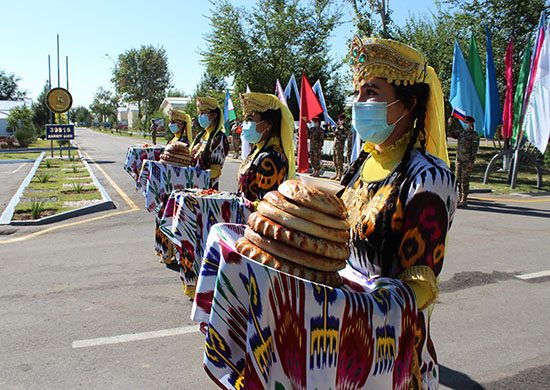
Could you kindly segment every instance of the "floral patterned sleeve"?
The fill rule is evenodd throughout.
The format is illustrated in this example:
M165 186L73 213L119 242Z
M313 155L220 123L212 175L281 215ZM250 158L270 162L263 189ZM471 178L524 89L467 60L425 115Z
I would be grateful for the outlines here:
M221 175L221 171L227 155L229 151L229 143L225 134L224 135L221 131L214 135L214 138L211 143L210 148L210 162L211 176L213 179L217 178Z
M406 198L403 214L402 236L398 251L399 264L398 269L399 278L408 283L413 289L417 297L418 308L422 308L434 302L438 293L437 277L441 271L444 260L447 234L452 222L456 206L455 177L446 167L434 165L415 174L414 179L403 184L409 186L408 191L403 194Z

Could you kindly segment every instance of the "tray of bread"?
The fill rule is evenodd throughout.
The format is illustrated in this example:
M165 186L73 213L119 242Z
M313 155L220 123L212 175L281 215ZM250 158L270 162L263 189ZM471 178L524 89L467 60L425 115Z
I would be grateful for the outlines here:
M236 241L236 248L239 253L261 263L289 274L318 283L336 287L342 283L338 271L344 268L350 253L349 244L349 225L346 219L346 209L340 198L306 185L299 180L288 180L280 185L278 190L269 192L259 204L256 212L250 215L244 237Z
M160 162L164 164L169 164L178 166L183 167L187 167L191 165L191 157L188 145L185 143L177 141L169 144L165 146L164 152L160 156Z

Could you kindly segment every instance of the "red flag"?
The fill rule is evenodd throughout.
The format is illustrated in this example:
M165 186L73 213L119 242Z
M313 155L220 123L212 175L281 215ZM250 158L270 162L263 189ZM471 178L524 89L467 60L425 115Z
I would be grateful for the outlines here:
M300 115L299 128L298 151L298 167L297 172L302 173L307 172L309 167L307 136L307 123L315 117L322 113L323 109L308 80L303 71L302 75L300 97Z
M514 98L513 89L513 47L514 43L512 38L508 45L505 58L505 69L506 87L504 107L503 114L502 136L504 139L508 139L512 137L513 129L513 119L514 113L513 102Z

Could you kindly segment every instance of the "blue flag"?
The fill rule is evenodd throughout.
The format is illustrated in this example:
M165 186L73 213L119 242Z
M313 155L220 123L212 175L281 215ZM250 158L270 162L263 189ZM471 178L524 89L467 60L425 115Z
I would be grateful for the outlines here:
M458 42L455 40L451 82L450 96L449 100L453 108L465 112L467 116L472 116L475 120L474 128L479 134L483 134L484 115L484 111L482 106L471 75ZM467 126L462 122L463 127Z
M486 57L485 104L484 129L483 129L485 138L492 139L494 136L497 126L502 123L502 113L499 96L492 48L488 27L486 27Z

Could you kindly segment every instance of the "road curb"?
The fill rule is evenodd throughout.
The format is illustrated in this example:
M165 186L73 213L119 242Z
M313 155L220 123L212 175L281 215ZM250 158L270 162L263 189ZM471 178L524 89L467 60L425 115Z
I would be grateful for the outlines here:
M97 212L115 209L116 206L103 186L96 177L88 163L83 157L79 148L75 148L78 152L79 156L89 173L92 180L102 195L102 202L72 210L34 220L12 221L15 208L19 201L26 187L29 185L30 181L45 155L45 152L42 152L31 170L6 208L0 219L0 225L25 226L43 225L52 223Z
M11 220L15 211L15 208L19 202L22 195L26 187L28 186L40 164L45 155L43 151L35 161L30 171L21 184L19 188L8 204L6 208L0 217L0 225L6 225L11 223Z

